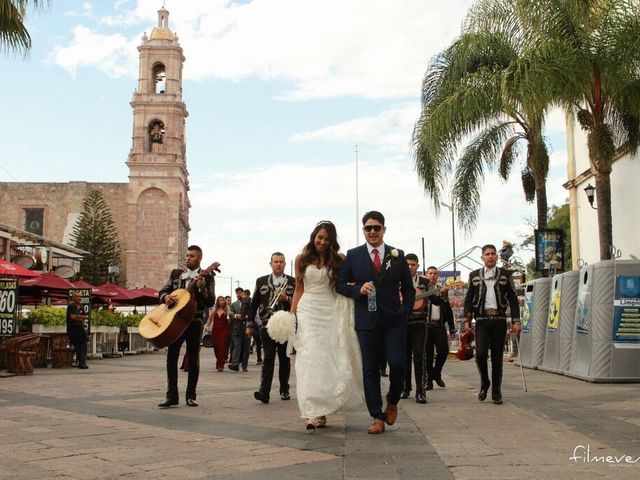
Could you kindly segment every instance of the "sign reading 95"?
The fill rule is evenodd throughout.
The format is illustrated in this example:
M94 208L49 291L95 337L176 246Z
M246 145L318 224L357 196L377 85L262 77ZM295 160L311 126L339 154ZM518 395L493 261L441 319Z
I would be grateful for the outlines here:
M17 304L18 290L18 280L14 278L0 278L0 335L15 335L16 331Z

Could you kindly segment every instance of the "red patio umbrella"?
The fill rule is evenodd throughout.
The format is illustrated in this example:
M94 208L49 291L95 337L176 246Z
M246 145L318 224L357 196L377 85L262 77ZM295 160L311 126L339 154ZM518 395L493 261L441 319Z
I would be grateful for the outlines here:
M21 277L25 278L32 277L36 277L40 276L40 274L29 270L23 267L8 261L8 260L0 260L0 275L5 275Z
M98 288L104 292L109 293L111 302L116 302L122 304L126 304L134 298L127 289L111 283L106 283L98 286Z
M19 279L19 301L22 303L33 303L43 298L64 299L68 299L68 290L75 287L71 283L52 272L47 272L32 278L23 278Z
M92 293L92 297L97 298L100 302L104 303L108 303L114 296L114 294L101 288L94 286L87 282L82 280L78 280L71 282L75 288L91 289Z
M142 287L144 288L131 289L127 291L132 297L130 304L138 306L158 305L160 302L158 295L158 291L152 288L146 287Z
M32 287L49 290L67 290L74 287L73 284L52 272L47 272L32 278L19 279L19 285L22 287Z

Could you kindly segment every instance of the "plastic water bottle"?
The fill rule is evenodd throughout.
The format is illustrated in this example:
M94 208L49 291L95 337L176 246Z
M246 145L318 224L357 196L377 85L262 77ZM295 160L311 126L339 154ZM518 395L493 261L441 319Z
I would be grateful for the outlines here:
M376 292L375 287L373 290L368 293L368 311L373 312L377 311L377 307ZM368 282L372 285L373 285L373 282Z

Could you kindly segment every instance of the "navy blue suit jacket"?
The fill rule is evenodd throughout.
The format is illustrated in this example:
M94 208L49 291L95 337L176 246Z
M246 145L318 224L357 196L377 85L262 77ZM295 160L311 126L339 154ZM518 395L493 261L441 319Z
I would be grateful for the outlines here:
M348 251L336 284L336 292L355 300L355 330L370 330L379 326L400 326L407 321L408 314L412 311L415 298L415 291L408 266L402 251L398 249L398 257L392 257L390 252L393 248L385 244L385 251L382 257L382 268L380 273L376 272L367 248L366 244ZM361 286L368 281L373 281L376 288L377 311L372 312L368 311L368 297L360 293Z

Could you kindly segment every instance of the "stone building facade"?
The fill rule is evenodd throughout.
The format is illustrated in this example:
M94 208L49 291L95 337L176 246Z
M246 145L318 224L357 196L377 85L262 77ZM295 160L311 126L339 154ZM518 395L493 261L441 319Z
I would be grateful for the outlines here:
M180 264L187 246L189 227L188 173L186 159L185 127L188 114L182 98L182 69L185 58L177 37L168 27L169 12L163 8L158 11L158 23L149 36L145 34L138 49L140 63L138 84L130 104L133 110L133 140L126 164L129 168L129 183L93 183L78 181L66 183L0 183L0 223L12 225L62 243L71 243L70 235L82 209L83 200L91 189L100 190L111 210L118 233L122 251L120 270L127 287L161 287L169 270Z

